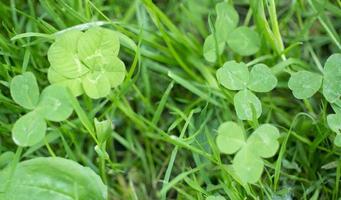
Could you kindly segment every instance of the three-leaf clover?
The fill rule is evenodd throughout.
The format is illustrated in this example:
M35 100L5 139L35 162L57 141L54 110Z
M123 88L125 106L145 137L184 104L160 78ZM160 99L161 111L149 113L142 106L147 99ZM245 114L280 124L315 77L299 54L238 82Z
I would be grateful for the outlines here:
M280 135L277 128L270 124L262 124L251 134L246 141L244 131L236 122L229 121L220 125L218 129L218 134L216 138L216 142L217 146L221 153L230 154L236 154L232 162L232 166L236 174L240 179L244 183L254 183L258 181L261 176L264 167L264 163L263 158L269 158L275 155L279 146L278 139Z
M226 88L230 90L240 90L234 97L234 104L238 118L242 120L252 120L254 115L259 118L262 112L262 108L260 100L250 91L259 92L267 92L271 90L276 87L277 83L277 79L272 73L270 69L264 64L257 64L253 66L250 73L246 64L242 62L238 63L234 61L227 61L222 67L217 70L216 74L218 82Z
M210 62L215 62L218 56L222 54L226 44L236 53L243 56L247 56L257 53L261 45L261 41L258 33L254 31L250 28L245 26L237 27L239 21L239 17L238 13L233 6L226 2L221 2L216 5L216 10L217 16L216 20L214 24L214 32L206 37L203 48L203 54L205 59Z
M116 32L106 29L98 27L93 27L84 32L77 30L71 30L57 36L55 41L48 50L48 59L51 65L48 71L48 80L53 84L63 85L69 88L76 97L84 93L91 98L95 99L107 96L110 92L112 88L116 87L123 82L126 72L125 65L118 57L120 45L119 39Z
M48 120L58 122L67 119L72 113L73 109L68 99L67 89L65 87L57 85L51 85L47 87L40 94L36 79L33 73L29 72L26 72L21 75L18 75L13 78L10 84L10 92L13 99L17 104L30 111L16 121L12 129L12 137L15 143L20 146L31 146L39 142L44 138L47 126L45 120Z

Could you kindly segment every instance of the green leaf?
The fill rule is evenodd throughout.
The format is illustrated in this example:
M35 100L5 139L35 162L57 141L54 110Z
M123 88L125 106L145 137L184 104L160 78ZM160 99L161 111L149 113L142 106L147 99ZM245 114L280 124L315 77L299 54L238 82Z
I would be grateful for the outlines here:
M95 72L87 74L83 79L82 81L82 85L85 92L90 98L96 99L101 98L107 96L110 92L111 85L108 79L103 72L99 72L95 71Z
M26 72L21 75L18 75L13 78L10 84L10 92L13 99L16 103L25 108L30 110L35 108L38 103L39 99L39 90L37 82L35 77L33 73L29 72Z
M272 73L270 69L264 64L256 64L252 69L250 73L250 79L247 86L248 86L249 89L255 92L268 92L275 88L277 84L277 79Z
M83 200L87 199L96 200L103 200L107 199L107 188L103 183L98 175L93 172L90 168L84 167L73 161L57 157L53 157L49 158L37 158L22 162L17 165L10 180L0 182L0 188L6 187L5 193L0 193L0 199L17 200L78 200ZM9 170L0 171L0 181L7 177Z
M57 72L63 76L67 78L75 78L80 77L90 71L86 66L82 64L77 54L77 46L80 37L84 34L80 31L74 30L65 32L57 37L55 42L50 47L48 51L48 59L50 63L52 68Z
M262 108L261 103L259 99L253 93L246 89L239 91L234 97L234 104L238 118L242 120L253 120L253 109L254 107L256 117L259 118L262 112Z
M223 123L219 126L218 130L218 134L216 138L216 142L217 146L220 151L221 152L227 154L232 154L238 151L245 143L244 131L243 130L237 123L231 121Z
M34 145L41 141L44 138L46 130L46 123L44 119L42 118L38 112L33 111L29 113L28 113L17 120L14 125L12 129L12 137L14 142L19 146L24 146L22 147L30 146Z
M42 114L44 118L48 120L57 122L65 120L72 114L73 109L70 102L68 98L67 90L64 86L56 85L51 85L47 87L46 87L42 92L39 104L38 103L37 111Z
M260 156L264 158L268 158L274 156L278 149L279 145L279 144L277 140L278 139L280 135L278 130L275 126L268 124L263 124L257 128L247 140L247 144L250 150L256 155Z
M204 42L203 49L203 53L204 57L208 62L212 62L212 63L216 62L217 58L217 55L221 55L223 52L225 46L225 42L217 39L217 42L216 40L212 34L208 36L207 37ZM218 48L218 52L217 54L217 50Z
M327 117L327 122L330 129L336 133L340 133L341 127L341 114L329 114Z
M78 54L83 63L91 69L96 70L100 67L101 64L105 62L104 59L109 58L107 57L117 56L119 51L120 46L119 39L116 33L110 30L98 27L94 27L89 29L79 38L78 47Z
M237 26L239 21L239 17L238 13L234 8L233 6L226 2L222 2L217 4L216 5L217 18L215 24L215 29L217 38L219 38L219 41L227 41L230 32L231 33Z
M247 149L248 148L243 148L242 150L237 153L233 160L232 164L234 171L235 169L236 174L241 180L244 183L255 183L260 179L264 166L263 160L257 156L252 153L253 152Z
M259 51L261 43L258 33L247 27L243 26L244 27L239 27L230 33L227 42L229 46L232 50L240 55L244 56L248 56L254 54Z
M226 200L223 196L219 195L211 196L213 195L209 196L205 199L208 200Z
M331 103L333 103L339 99L341 95L341 54L332 54L327 60L324 67L324 71L323 90L323 94L326 99Z
M84 93L84 91L82 87L82 79L80 78L69 79L63 76L58 73L52 68L50 67L48 70L48 79L51 84L55 84L63 86L69 88L74 96L78 96Z
M246 86L249 80L249 72L247 67L245 63L241 62L242 63L238 63L234 61L227 61L222 67L217 70L216 75L218 82L228 89L233 90L240 90L246 88Z
M94 120L94 121L96 132L97 137L100 144L106 141L110 136L113 128L112 126L112 122L110 120L98 121L96 117Z
M303 70L292 74L288 82L288 86L292 91L294 96L298 99L306 99L312 96L320 89L322 82L322 76L318 74Z
M108 61L105 65L104 63L103 70L105 75L109 81L112 89L113 88L116 87L122 83L125 77L126 73L125 64L117 57L110 57L106 60Z
M334 140L334 144L338 147L341 147L341 134L337 134Z

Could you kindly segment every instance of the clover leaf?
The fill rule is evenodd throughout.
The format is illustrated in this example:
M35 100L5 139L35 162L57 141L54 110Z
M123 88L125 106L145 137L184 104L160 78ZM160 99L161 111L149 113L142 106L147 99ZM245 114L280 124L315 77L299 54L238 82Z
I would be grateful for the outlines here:
M252 29L248 27L242 26L243 27L239 27L232 32L230 34L228 38L227 43L232 50L240 55L244 56L248 56L254 54L259 51L261 45L261 41L259 36L257 32L253 31Z
M216 10L217 16L215 24L215 29L217 37L219 41L227 41L229 33L231 33L237 26L239 21L239 17L238 13L234 8L233 6L226 2L221 2L216 4Z
M336 136L334 140L334 144L339 147L341 147L341 115L340 113L335 113L337 114L329 114L327 117L327 122L329 127L332 131L336 133Z
M217 59L217 55L221 55L222 54L225 47L225 41L216 39L213 34L212 34L205 38L203 49L203 54L205 59L210 62L215 62ZM217 52L218 49L218 54Z
M236 153L236 154L232 162L232 166L237 176L245 183L254 183L258 181L261 176L264 166L264 162L261 158L269 158L273 156L277 151L279 147L278 139L280 135L277 128L270 124L263 124L258 127L250 136L245 142L243 129L239 125L234 122L229 121L229 122L222 123L218 129L218 134L216 140L217 146L221 153L230 154Z
M249 89L255 92L268 92L275 88L277 84L277 79L272 73L269 67L268 67L264 64L257 64L253 66L250 73L250 78L248 83L247 86Z
M39 98L39 90L37 82L35 76L30 72L26 72L21 75L15 76L12 80L10 84L10 92L13 99L16 103L23 107L27 109L33 109L38 104Z
M239 91L234 97L234 104L237 115L239 119L244 120L252 120L255 113L256 118L259 118L262 112L262 108L261 103L257 96L255 95L250 91L246 89Z
M19 146L31 146L38 143L39 142L44 138L46 130L46 126L47 126L45 121L40 115L38 112L33 111L21 117L16 121L12 129L12 137L14 142Z
M334 144L339 147L341 147L341 134L337 134L334 140Z
M13 98L18 104L32 111L18 119L14 124L12 131L12 137L15 143L19 146L31 146L36 144L44 138L46 130L46 120L58 122L67 119L72 113L73 109L68 99L68 93L65 87L58 85L51 85L45 88L40 95L35 76L30 72L23 73L25 74L15 76L12 80L10 86L10 90Z
M303 70L303 71L296 72L292 74L288 82L288 86L292 91L294 96L298 99L306 99L312 96L320 89L322 82L322 76L318 74Z
M84 93L91 98L96 99L107 96L112 88L116 87L122 83L125 77L126 71L124 63L118 58L120 43L116 32L103 28L97 27L93 27L84 32L74 30L65 32L56 38L56 40L51 46L48 52L48 57L51 65L48 71L48 79L51 84L63 85L69 88L74 96L78 96Z
M218 82L226 88L230 90L240 90L234 97L234 104L238 118L242 120L253 120L254 115L255 113L255 117L259 118L262 112L261 101L250 91L259 92L267 92L271 90L276 87L277 83L277 79L272 73L270 69L264 64L257 64L252 67L251 72L249 72L246 64L242 62L238 63L234 61L227 61L222 67L217 70L216 75Z
M231 90L240 90L246 88L246 86L249 80L249 72L245 63L238 63L234 61L227 61L222 67L217 70L216 74L218 82L228 89Z
M332 54L327 60L324 66L324 72L323 70L324 75L323 84L323 94L326 99L331 103L335 102L340 98L341 94L341 54Z

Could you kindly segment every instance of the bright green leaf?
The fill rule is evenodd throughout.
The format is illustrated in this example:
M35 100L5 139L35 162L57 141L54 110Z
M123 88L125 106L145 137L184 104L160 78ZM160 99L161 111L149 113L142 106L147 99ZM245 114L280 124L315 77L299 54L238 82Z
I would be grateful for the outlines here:
M48 79L51 84L55 84L63 86L69 88L74 96L78 96L84 93L84 91L82 87L82 79L80 78L69 79L63 76L58 73L52 68L50 67L48 70Z
M236 123L231 121L223 123L219 126L218 130L218 134L216 138L216 140L217 146L220 151L221 152L227 154L232 154L239 150L244 144L245 143L244 132L242 128Z
M56 85L50 85L43 90L41 96L40 101L38 105L37 110L43 115L45 119L52 121L56 121L57 122L65 120L70 116L73 110L73 109L70 102L68 98L67 90L64 86Z
M244 27L239 27L230 33L227 42L229 46L232 50L240 55L244 56L248 56L257 53L260 48L261 42L258 33L247 27L243 26Z
M228 89L233 90L240 90L246 88L246 86L249 80L249 72L247 67L245 63L241 62L242 63L238 63L234 61L227 61L222 67L217 70L216 74L218 82Z
M10 92L13 99L13 100L21 106L27 109L34 109L38 103L39 99L39 90L37 82L35 77L33 73L29 72L26 72L21 75L18 75L13 78L10 84Z
M262 159L252 153L253 152L247 149L248 148L243 148L242 150L237 153L232 162L233 169L235 170L236 174L241 180L244 183L256 183L259 179L261 176L263 170L264 164Z
M320 89L322 82L322 76L318 74L303 70L292 74L288 82L288 86L292 91L294 96L298 99L306 99L312 96Z
M79 38L78 47L78 54L83 63L88 67L96 71L104 61L102 60L110 57L117 56L119 51L120 45L118 36L115 32L108 29L98 27L94 27L89 29Z
M208 200L226 200L223 196L219 195L211 196L213 195L209 196L205 199Z
M42 118L38 112L33 111L29 113L28 113L17 120L14 125L12 129L12 137L15 143L19 146L24 146L22 147L30 146L34 145L41 141L44 138L46 130L46 123L44 119Z
M112 88L116 87L122 83L125 77L126 73L126 71L124 63L117 57L110 57L107 59L108 61L105 65L104 63L103 70L105 75L108 79Z
M237 11L235 10L233 6L226 2L222 2L217 4L216 5L217 18L215 24L215 28L217 39L218 37L220 41L227 41L229 34L230 33L235 29L238 24L239 20L239 16Z
M110 92L111 85L108 79L103 72L99 72L95 71L95 72L87 74L83 79L82 81L82 85L85 92L90 98L96 99L101 98L107 96Z
M262 112L262 108L261 103L257 96L256 97L253 93L246 89L239 91L234 97L234 104L238 118L242 120L253 120L253 110L254 108L256 118L259 118Z
M5 170L0 173L0 188L7 188L4 192L0 194L0 199L15 200L97 200L107 200L107 188L103 183L98 175L93 172L90 168L84 167L73 161L57 157L43 158L42 157L25 161L18 164L14 170L10 179L7 179L9 170Z
M341 127L341 114L329 114L327 117L327 121L328 125L332 131L334 131L336 133L340 133Z
M323 94L326 99L330 102L333 103L339 99L341 95L341 54L332 54L327 60L324 66L324 71L323 90Z
M247 140L247 144L250 150L256 155L266 158L272 157L277 151L279 146L279 144L277 140L280 135L278 130L275 126L268 124L263 124L257 128Z
M256 64L252 69L250 73L250 79L247 86L248 86L249 89L255 92L268 92L275 88L277 84L277 79L272 73L270 69L264 64Z
M205 39L203 47L203 52L204 58L208 61L213 63L216 62L217 58L217 55L221 55L223 52L225 46L225 42L221 40L216 40L212 34ZM218 49L218 54L217 52Z
M65 32L57 37L55 42L50 47L48 51L48 59L50 63L52 68L57 72L63 76L67 78L75 78L80 77L90 71L80 60L77 54L77 46L80 37L84 34L80 31L74 30Z
M334 144L338 147L341 147L341 134L337 134L334 140Z

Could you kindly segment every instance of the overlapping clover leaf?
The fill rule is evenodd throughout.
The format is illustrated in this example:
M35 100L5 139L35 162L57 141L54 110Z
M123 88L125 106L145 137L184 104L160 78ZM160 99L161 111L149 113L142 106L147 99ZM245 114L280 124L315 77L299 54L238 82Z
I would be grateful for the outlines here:
M103 28L97 27L93 27L84 32L77 30L71 30L59 35L49 49L48 54L48 59L51 65L48 72L48 78L51 83L67 86L72 92L74 96L78 96L84 93L91 98L95 99L107 96L110 92L112 88L116 87L123 82L126 72L124 63L118 58L118 54L120 47L119 39L116 32Z
M17 104L30 111L16 121L12 129L12 137L15 143L20 146L31 146L37 143L43 139L45 135L47 125L45 120L48 120L58 122L66 119L72 114L73 109L68 99L66 87L58 85L51 85L47 87L40 94L36 79L33 73L29 72L26 72L21 75L18 75L13 78L10 84L10 92L13 99Z
M217 146L221 153L230 154L236 153L232 162L232 166L236 174L240 179L244 183L254 183L258 181L261 176L264 167L264 163L263 158L269 158L275 155L278 149L279 145L277 140L280 136L279 132L277 128L270 124L261 124L246 140L244 130L236 122L229 121L220 125L218 129L218 134L216 140Z
M260 100L250 91L259 92L268 92L275 88L277 84L277 79L272 73L270 69L264 64L257 64L253 66L250 73L246 64L242 62L238 63L234 61L227 61L222 67L217 70L216 74L218 82L226 88L230 90L240 90L234 97L234 104L237 115L239 119L244 120L252 120L254 116L257 118L259 118L262 112L262 108Z
M233 6L226 2L221 2L216 5L216 9L217 17L213 27L214 29L213 33L206 37L203 48L203 54L205 59L210 62L214 62L217 60L217 56L222 54L224 50L226 44L230 47L232 51L240 55L244 56L248 56L254 54L259 50L261 45L261 41L258 33L250 28L245 26L237 27L239 22L239 17L238 13Z

